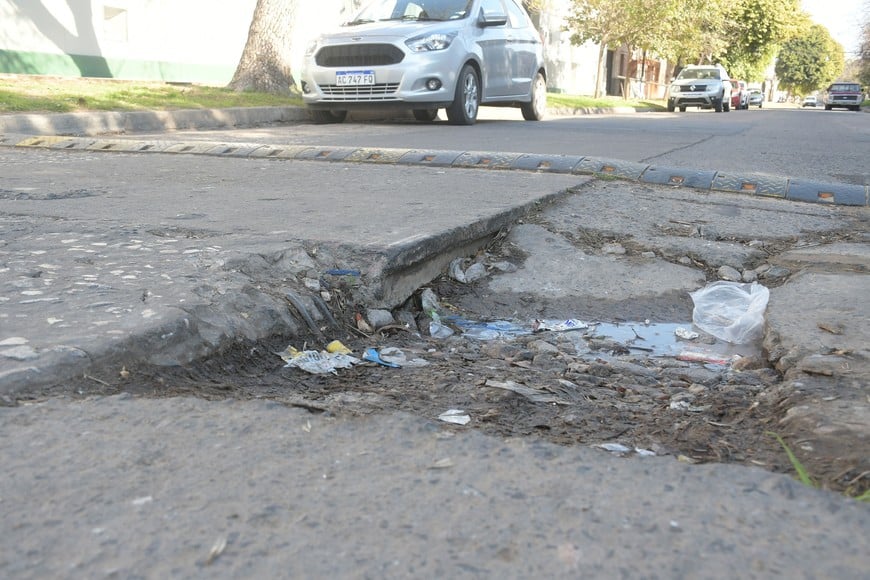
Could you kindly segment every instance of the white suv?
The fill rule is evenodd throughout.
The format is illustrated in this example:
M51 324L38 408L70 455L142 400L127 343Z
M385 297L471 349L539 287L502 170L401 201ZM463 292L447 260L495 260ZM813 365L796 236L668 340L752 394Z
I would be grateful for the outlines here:
M706 109L713 109L717 112L730 112L732 87L729 76L723 67L716 65L689 65L682 69L669 87L667 101L667 109L671 112L678 108L683 113L688 106Z
M398 108L410 109L418 121L434 121L440 108L445 108L449 123L463 125L475 124L480 105L520 107L525 120L541 120L546 112L546 77L541 39L519 0L376 0L338 30L320 37L307 50L301 78L303 100L316 123L343 122L349 109Z
M824 95L824 102L825 110L831 110L836 107L841 107L856 111L860 110L864 97L860 84L849 82L835 82L828 87Z

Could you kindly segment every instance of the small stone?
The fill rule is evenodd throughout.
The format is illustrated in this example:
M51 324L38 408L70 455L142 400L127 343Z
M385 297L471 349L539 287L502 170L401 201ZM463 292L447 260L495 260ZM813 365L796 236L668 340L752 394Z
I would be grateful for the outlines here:
M512 273L517 271L518 267L514 264L510 262L506 261L501 261L490 264L493 269L494 269L504 273Z
M652 259L656 258L656 256L655 252L650 251L646 251L641 253L641 256L648 259Z
M773 266L763 274L763 277L767 279L773 279L773 280L785 278L791 274L789 269L778 266Z
M723 265L718 269L717 274L719 279L729 281L740 281L742 277L739 271L732 267L727 265Z
M370 325L375 329L394 324L395 320L390 311L381 309L368 309L366 313L366 317Z
M707 225L699 227L699 234L702 239L714 241L719 240L721 236L718 230L713 227Z
M606 254L623 255L626 253L626 249L622 245L618 243L607 243L602 246L602 252Z
M758 274L753 270L745 270L742 275L743 282L750 283L756 281L758 278Z

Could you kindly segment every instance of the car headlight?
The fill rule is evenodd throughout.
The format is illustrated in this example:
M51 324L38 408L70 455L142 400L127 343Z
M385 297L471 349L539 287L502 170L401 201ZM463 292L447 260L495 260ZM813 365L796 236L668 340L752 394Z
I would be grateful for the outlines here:
M457 35L456 31L449 33L433 33L415 37L406 41L408 48L414 52L423 52L444 50L448 48Z
M678 93L680 92L680 88L679 85L671 85L670 90L671 93L673 94Z

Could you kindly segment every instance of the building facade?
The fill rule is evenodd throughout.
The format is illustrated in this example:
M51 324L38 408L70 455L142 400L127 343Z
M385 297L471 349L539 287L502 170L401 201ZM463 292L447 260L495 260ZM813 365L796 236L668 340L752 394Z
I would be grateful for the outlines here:
M225 84L231 79L245 44L256 0L235 0L221 3L217 10L215 0L0 0L0 73L103 77L120 79Z

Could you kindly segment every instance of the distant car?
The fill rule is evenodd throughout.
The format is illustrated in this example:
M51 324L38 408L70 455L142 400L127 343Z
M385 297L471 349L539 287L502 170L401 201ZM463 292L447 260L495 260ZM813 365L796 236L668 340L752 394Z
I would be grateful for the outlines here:
M824 93L824 102L825 110L830 110L835 107L847 108L858 112L864 99L864 96L860 84L848 82L837 82L830 85Z
M396 108L411 109L416 120L430 122L437 118L438 110L445 109L450 124L469 125L475 124L480 106L510 106L520 108L524 119L534 121L542 119L546 111L547 89L541 38L519 0L376 0L369 3L351 20L333 32L320 36L307 49L301 75L302 98L315 123L336 123L344 121L349 110Z
M731 104L731 108L737 110L749 108L749 92L747 82L740 80L731 80L732 87Z
M761 109L763 105L763 100L764 100L762 91L757 90L751 90L749 96L749 106L756 106Z
M818 100L817 102L817 97L815 96L810 95L810 96L805 97L802 104L802 107L816 107Z
M667 109L671 112L678 108L683 113L688 106L704 109L713 109L717 112L730 112L732 97L732 87L729 76L723 67L716 65L689 65L682 69L668 89L667 102Z

